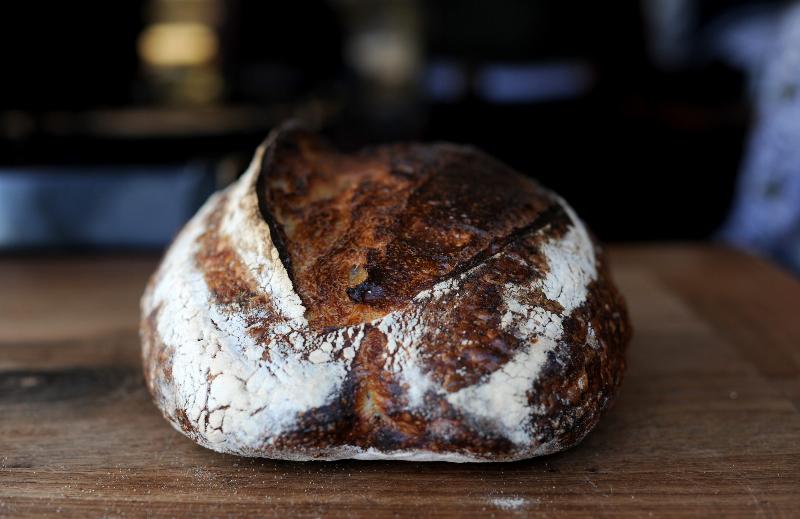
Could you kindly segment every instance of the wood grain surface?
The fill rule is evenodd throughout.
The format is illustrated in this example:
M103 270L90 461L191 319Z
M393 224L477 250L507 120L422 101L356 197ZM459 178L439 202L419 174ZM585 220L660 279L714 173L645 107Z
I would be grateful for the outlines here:
M627 376L616 406L582 444L564 453L524 462L505 464L463 464L353 461L304 463L238 458L204 450L173 430L152 405L142 382L137 331L138 298L157 259L149 257L0 258L0 517L53 515L103 517L171 516L453 516L707 516L790 517L800 514L800 282L761 261L726 249L697 246L654 246L611 249L616 278L629 303L635 329Z

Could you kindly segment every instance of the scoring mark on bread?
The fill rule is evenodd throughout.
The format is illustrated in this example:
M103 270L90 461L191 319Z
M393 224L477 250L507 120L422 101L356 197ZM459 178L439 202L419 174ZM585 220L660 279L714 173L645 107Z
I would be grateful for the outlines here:
M447 144L422 145L404 144L375 147L354 156L340 154L312 135L297 129L281 134L265 152L256 186L261 215L269 226L281 258L296 291L305 306L308 325L316 329L346 326L371 321L409 304L417 293L474 267L515 240L544 227L559 225L564 216L560 205L534 183L499 162L472 148Z

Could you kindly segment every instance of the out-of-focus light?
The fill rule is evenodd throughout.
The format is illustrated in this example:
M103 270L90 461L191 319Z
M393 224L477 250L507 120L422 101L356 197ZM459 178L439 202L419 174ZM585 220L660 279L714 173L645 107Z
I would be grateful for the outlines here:
M15 110L0 113L0 138L11 140L22 140L27 138L36 130L36 123L32 116L26 112Z
M467 74L463 68L458 63L447 61L437 61L429 64L426 68L422 77L423 90L429 99L435 102L451 103L461 100L467 93L469 87Z
M192 66L204 65L212 61L217 55L219 46L217 36L209 26L200 23L190 22L173 22L169 23L158 23L148 26L141 34L138 40L138 50L141 60L148 65L159 67Z
M593 82L593 75L590 67L581 63L562 62L546 64L489 65L482 68L475 77L475 90L479 96L492 103L517 103L538 102L579 97L589 91Z
M775 41L780 29L781 16L784 11L780 4L772 5L750 5L740 8L732 9L713 20L706 31L706 50L713 57L718 57L732 65L756 76L762 72L767 59L775 53Z
M376 31L369 31L356 35L348 45L347 56L350 63L364 76L387 85L394 86L401 85L412 80L418 66L417 50L413 41L405 34L400 31Z

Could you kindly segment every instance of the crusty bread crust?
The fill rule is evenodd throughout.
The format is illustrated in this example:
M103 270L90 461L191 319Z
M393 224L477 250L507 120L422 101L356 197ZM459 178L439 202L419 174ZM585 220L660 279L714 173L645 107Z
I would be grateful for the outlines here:
M250 168L236 184L212 197L177 237L142 297L142 338L146 382L158 406L175 427L202 445L222 452L287 459L399 459L461 461L507 461L552 453L577 443L592 429L619 390L630 329L623 300L611 282L604 256L572 209L557 196L475 149L449 144L384 146L349 155L337 152L306 131L290 126L275 131L258 150Z

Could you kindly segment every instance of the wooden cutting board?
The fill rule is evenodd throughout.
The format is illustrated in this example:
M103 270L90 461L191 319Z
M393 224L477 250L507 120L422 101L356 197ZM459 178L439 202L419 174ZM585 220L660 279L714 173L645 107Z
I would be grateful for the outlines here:
M618 403L582 444L562 454L510 464L464 464L389 462L280 462L220 455L197 446L172 429L151 404L142 381L137 333L138 299L155 258L0 258L0 516L39 516L44 513L104 517L207 515L211 516L470 516L543 515L620 516L631 515L798 516L800 507L800 282L761 261L723 249L693 245L612 249L613 267L632 314L636 335L629 351L629 369Z

